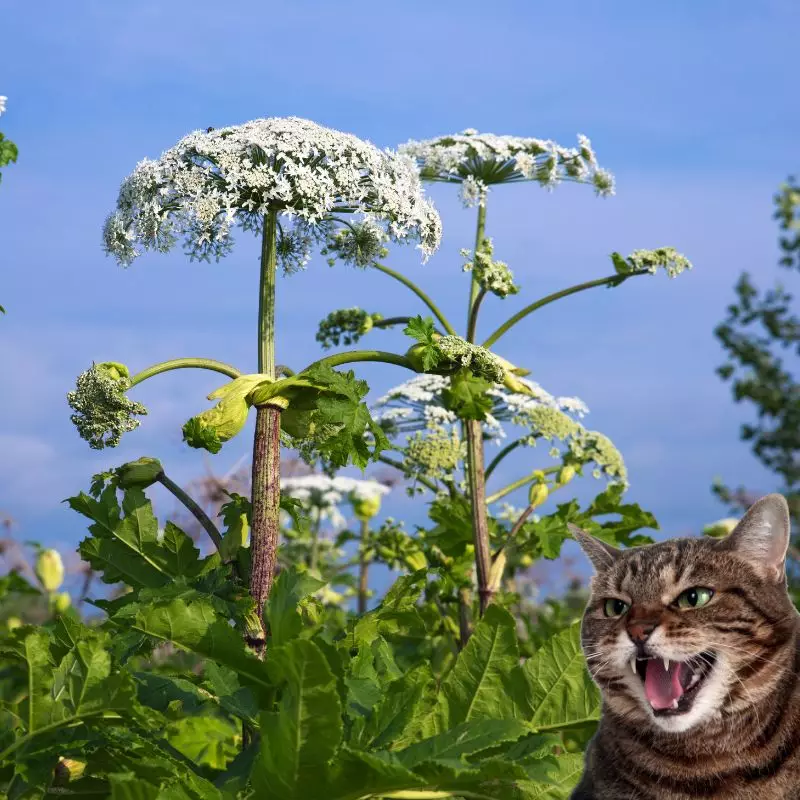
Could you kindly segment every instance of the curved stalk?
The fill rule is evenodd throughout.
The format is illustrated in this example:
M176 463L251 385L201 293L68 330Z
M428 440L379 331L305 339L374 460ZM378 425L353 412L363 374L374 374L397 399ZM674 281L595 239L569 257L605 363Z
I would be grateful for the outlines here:
M485 478L486 476L487 481L492 473L502 460L514 450L525 442L528 437L523 437L502 448L499 452L492 460L486 469Z
M321 365L333 367L348 363L363 362L377 362L393 364L405 367L410 370L416 371L410 361L405 356L386 351L372 350L359 350L357 351L349 351L328 356L311 363L303 369L301 373Z
M162 472L157 481L163 485L182 504L186 507L208 534L217 550L219 551L222 543L222 538L218 530L212 521L204 511L189 494Z
M385 328L401 324L408 324L412 318L407 316L398 316L374 321L373 328Z
M515 325L525 317L542 307L567 296L592 288L607 285L617 285L631 277L642 274L650 274L645 271L622 275L616 274L608 277L587 282L550 294L527 306L515 314L499 327L483 342L482 346L489 348Z
M485 498L487 505L493 503L512 492L534 481L539 473L550 474L560 471L560 467L553 467L542 470L538 470L512 483L500 490Z
M256 603L261 632L260 640L251 637L250 642L259 656L263 658L266 647L266 633L263 617L263 611L273 583L279 533L280 477L280 409L266 405L257 407L252 466L251 572L250 592ZM275 302L277 213L273 209L265 215L262 234L258 334L258 371L270 377L275 378Z
M373 262L372 267L392 277L405 285L423 301L440 322L448 334L455 335L455 331L446 318L427 294L418 287L409 279L400 273L385 266L377 262Z
M422 476L409 476L403 463L382 454L378 456L378 460L401 471L406 477L412 477L417 481L430 490L435 493L439 491L439 487L432 481Z
M130 380L130 387L137 385L151 377L172 370L184 368L201 368L221 373L233 379L240 377L242 373L231 365L211 359L197 358L180 358L170 360L153 365L135 374Z

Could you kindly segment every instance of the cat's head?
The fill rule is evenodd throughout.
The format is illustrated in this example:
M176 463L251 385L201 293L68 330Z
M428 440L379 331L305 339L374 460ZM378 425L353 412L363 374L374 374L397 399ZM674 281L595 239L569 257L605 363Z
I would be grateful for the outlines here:
M756 704L768 697L791 663L788 651L798 617L786 590L785 559L789 541L790 522L787 503L782 496L772 494L756 502L727 538L684 538L620 551L573 526L569 528L595 567L590 597L582 622L582 643L590 673L601 689L607 707L630 720L667 732L680 733Z

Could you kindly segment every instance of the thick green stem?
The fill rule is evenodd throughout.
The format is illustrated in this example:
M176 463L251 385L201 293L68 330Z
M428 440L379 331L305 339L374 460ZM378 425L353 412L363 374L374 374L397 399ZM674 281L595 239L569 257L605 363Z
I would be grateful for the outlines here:
M279 533L280 490L280 409L268 405L257 407L252 466L251 574L250 592L255 601L262 630L262 640L250 642L259 656L263 657L266 646L266 632L262 615L273 584ZM262 237L259 306L258 343L258 372L275 378L275 307L277 214L271 210L265 217Z
M455 335L455 330L428 295L402 274L383 265L376 262L371 265L376 269L392 277L405 285L423 301L440 322L448 334Z
M482 616L491 601L493 593L490 584L490 572L491 568L485 482L485 466L482 423L477 420L464 420L463 424L467 446L467 475L471 508L472 524L479 598L480 615ZM481 292L473 270L471 283L467 317L468 323L468 340L472 342L477 321L477 313ZM475 242L475 255L481 249L485 235L486 211L485 198L482 198L478 211Z
M485 236L486 212L486 198L483 197L478 207L478 213L476 230L475 247L473 256L476 257L482 246ZM477 282L473 270L471 283L467 317L468 321L472 322L473 313L479 294L480 288ZM468 338L468 342L473 340Z
M385 351L371 350L359 350L339 353L320 359L306 366L301 372L305 372L315 367L322 365L333 367L348 363L363 362L377 362L393 364L404 367L415 372L413 365L405 356Z
M466 420L464 424L467 442L467 463L472 517L473 537L480 604L480 615L484 613L491 601L493 594L490 584L491 563L489 549L489 534L485 488L483 434L481 422L476 420Z
M481 288L478 293L474 302L472 305L468 322L467 335L467 341L474 342L476 336L477 324L477 320L481 304L487 293L485 289Z
M483 343L483 347L489 348L515 325L525 317L546 305L573 294L589 289L606 285L616 285L631 277L641 274L650 274L644 271L623 275L616 274L612 276L583 283L549 295L525 307L510 318L492 333Z
M359 553L359 577L358 600L358 612L361 616L367 612L369 571L370 563L367 557L369 530L369 524L368 520L361 520L360 542Z
M220 549L222 542L222 538L217 528L208 516L189 494L162 472L157 480L180 502L186 507L208 534L217 549Z
M538 470L512 483L500 490L485 498L487 505L493 503L514 491L532 482L537 479L539 473L550 474L557 472L562 468L559 467L553 467L542 470Z
M141 383L149 378L164 372L184 368L201 368L221 373L231 378L241 377L241 372L232 366L216 360L200 358L180 358L170 360L153 365L135 374L130 380L131 387Z

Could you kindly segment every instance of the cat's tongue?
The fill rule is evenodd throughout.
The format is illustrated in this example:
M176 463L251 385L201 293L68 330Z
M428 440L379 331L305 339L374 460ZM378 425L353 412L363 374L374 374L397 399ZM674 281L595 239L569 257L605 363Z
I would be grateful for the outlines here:
M647 661L645 682L644 686L646 695L653 708L658 710L670 708L685 692L681 683L682 671L686 669L685 663L673 661L669 662L669 669L665 668L663 659L655 658Z

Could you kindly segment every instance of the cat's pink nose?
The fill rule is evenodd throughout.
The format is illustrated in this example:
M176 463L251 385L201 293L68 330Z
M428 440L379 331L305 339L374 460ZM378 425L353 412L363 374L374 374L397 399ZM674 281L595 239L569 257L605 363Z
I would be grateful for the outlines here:
M657 626L657 622L646 620L639 620L629 625L627 629L629 636L635 644L642 643L647 640Z

